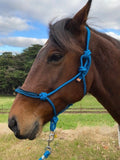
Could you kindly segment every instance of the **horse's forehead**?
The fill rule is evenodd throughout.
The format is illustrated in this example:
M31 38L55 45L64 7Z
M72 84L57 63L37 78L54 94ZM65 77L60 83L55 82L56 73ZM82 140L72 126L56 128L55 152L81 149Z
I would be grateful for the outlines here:
M48 40L42 47L39 52L38 57L39 55L39 58L42 56L47 54L50 48L50 46L48 42Z
M36 60L42 60L47 56L50 54L51 54L51 51L52 53L55 48L53 44L52 44L50 40L48 40L42 47L39 52L36 58Z
M48 55L57 50L60 50L59 46L49 38L48 40L43 46L40 50L40 54L41 53L45 55Z
M48 44L48 40L42 47L40 50L41 53L43 51L47 48Z

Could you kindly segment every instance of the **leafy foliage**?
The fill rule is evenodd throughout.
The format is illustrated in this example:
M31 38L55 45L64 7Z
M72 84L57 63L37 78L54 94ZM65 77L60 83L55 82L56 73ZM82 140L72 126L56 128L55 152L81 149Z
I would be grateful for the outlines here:
M32 45L32 46L24 50L23 53L22 53L18 55L13 55L12 52L5 52L1 55L0 56L0 94L13 94L14 90L17 86L21 86L25 79L29 71L36 56L38 52L42 46L37 44L36 45Z

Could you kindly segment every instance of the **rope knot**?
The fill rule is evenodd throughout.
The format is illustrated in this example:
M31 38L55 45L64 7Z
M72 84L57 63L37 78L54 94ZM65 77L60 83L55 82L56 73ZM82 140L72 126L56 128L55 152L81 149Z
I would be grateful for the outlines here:
M58 118L59 117L55 116L51 119L50 124L50 130L53 131L56 129L56 125L58 120Z
M87 72L87 68L83 66L80 66L78 69L79 74L81 71L82 74Z
M41 92L39 95L40 100L45 101L47 98L47 93L45 92Z
M84 57L87 58L91 55L91 51L88 49L84 51Z

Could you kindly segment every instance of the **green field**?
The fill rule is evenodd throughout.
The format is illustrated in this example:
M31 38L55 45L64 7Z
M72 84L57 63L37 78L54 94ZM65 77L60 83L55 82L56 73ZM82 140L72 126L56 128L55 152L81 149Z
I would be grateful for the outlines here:
M115 125L115 122L109 114L61 114L59 117L58 128L69 129L75 129L78 125L82 126L86 125L91 126L100 126L104 124L104 125L113 126ZM72 107L73 108L103 108L103 106L99 103L97 101L93 96L89 95L87 95L79 102L75 103ZM11 107L15 97L13 96L0 96L0 110L1 108L5 109L9 109L10 111L10 107ZM8 114L0 114L0 122L7 122L8 120Z
M95 99L97 98L95 98L91 95L86 95L82 100L78 102L73 105L74 108L103 108L103 106Z
M95 108L103 108L101 104L92 96L90 95L85 96L80 102L75 103L72 107L73 108L92 108L90 107ZM2 108L6 109L10 109L13 102L15 98L14 96L0 96L0 110Z

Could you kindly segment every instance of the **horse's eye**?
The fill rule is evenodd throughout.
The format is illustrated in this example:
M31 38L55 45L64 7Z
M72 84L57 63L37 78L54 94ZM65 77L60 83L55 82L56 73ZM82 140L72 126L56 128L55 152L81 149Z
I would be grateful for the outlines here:
M54 54L49 57L48 58L48 63L53 62L57 62L61 60L63 56L62 54L56 53Z

